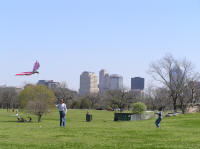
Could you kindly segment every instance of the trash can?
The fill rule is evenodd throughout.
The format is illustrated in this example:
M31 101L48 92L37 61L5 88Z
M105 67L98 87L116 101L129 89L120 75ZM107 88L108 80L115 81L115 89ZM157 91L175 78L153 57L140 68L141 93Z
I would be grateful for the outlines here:
M92 114L86 114L86 121L88 122L92 121Z

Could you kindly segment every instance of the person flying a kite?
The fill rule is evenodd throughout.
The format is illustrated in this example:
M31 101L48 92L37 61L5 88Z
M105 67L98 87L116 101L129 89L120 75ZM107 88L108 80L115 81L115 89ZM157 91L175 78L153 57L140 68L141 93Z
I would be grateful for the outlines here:
M39 73L37 70L39 69L40 65L38 61L36 61L34 65L33 70L32 72L23 72L15 75L17 76L30 75L37 73Z

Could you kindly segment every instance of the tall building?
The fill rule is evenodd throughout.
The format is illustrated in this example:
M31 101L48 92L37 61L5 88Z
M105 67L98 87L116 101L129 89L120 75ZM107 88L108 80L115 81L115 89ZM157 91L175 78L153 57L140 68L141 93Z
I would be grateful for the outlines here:
M133 77L135 78L131 78L131 90L144 90L144 85L145 79L140 77Z
M96 75L95 74L95 73L84 71L80 76L80 86L79 93L81 96L89 94L98 93L99 89L98 88L98 79Z
M123 77L117 74L108 75L110 74L105 71L107 70L102 69L101 71L100 69L99 76L99 85L98 85L100 93L101 92L111 90L119 90L123 88Z
M123 77L117 74L112 74L114 75L110 75L110 77L109 81L110 79L109 84L110 84L109 89L112 90L119 90L123 88Z
M178 67L174 67L171 71L171 80L169 80L173 82L171 83L177 83L179 80L180 82L180 80L182 77L184 75L182 70Z
M50 88L56 88L61 84L58 82L56 82L52 80L39 80L37 84L38 85L44 85Z
M109 85L109 83L110 79L109 81L110 77L109 74L105 71L107 70L102 69L99 73L99 86L98 84L99 90L100 92L104 91L109 90L110 83Z

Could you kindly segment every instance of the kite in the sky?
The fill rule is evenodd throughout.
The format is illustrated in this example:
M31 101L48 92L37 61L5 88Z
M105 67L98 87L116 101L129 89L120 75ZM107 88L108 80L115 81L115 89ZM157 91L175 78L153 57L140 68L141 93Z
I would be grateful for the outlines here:
M40 65L38 61L36 61L34 65L33 70L32 72L23 72L15 75L17 76L30 75L37 73L39 73L37 70L39 69Z

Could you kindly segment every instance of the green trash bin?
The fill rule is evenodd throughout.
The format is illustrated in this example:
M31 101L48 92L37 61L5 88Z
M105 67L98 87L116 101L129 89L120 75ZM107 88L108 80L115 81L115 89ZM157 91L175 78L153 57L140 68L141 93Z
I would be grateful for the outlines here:
M114 116L114 121L130 121L131 119L131 115L133 114L129 113L115 113Z
M88 122L92 121L92 114L86 114L86 121Z

